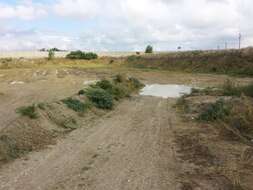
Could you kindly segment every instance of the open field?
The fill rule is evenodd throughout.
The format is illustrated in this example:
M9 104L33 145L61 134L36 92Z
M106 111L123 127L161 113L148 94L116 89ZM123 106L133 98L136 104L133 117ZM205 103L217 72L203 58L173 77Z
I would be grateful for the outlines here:
M148 96L140 96L137 91L128 97L116 102L113 110L105 110L94 108L81 114L67 108L61 101L72 96L83 101L82 95L77 95L78 91L87 87L90 81L97 81L105 78L112 79L115 75L120 74L137 78L144 84L182 84L203 89L207 87L220 88L229 78L237 85L247 85L253 83L253 78L210 73L200 73L176 69L156 67L157 58L165 64L165 59L155 57L149 57L147 63L142 60L149 56L144 56L133 61L137 64L145 64L150 66L153 58L154 68L146 67L138 68L129 64L128 58L101 58L92 61L70 60L59 58L49 61L45 59L1 60L0 73L0 190L18 189L31 190L38 189L43 190L66 189L111 190L123 189L188 190L218 190L222 189L235 190L239 189L251 190L253 186L253 156L252 145L239 138L228 139L227 136L221 135L220 123L200 122L194 119L199 112L199 108L220 98L231 99L231 96L217 93L211 95L198 92L187 97L181 106L191 108L189 112L182 110L176 98L163 98ZM38 118L32 119L15 113L17 108L34 104L39 107ZM3 151L7 144L14 149L8 149L7 153ZM20 154L13 156L19 147ZM14 157L3 157L8 154ZM248 101L253 101L248 96Z
M0 58L47 58L48 56L48 52L32 51L7 51L5 52L0 52ZM96 53L100 56L107 56L118 57L125 56L134 55L137 53L133 52L98 52ZM66 56L69 52L67 51L65 52L57 52L55 53L55 57L62 58Z

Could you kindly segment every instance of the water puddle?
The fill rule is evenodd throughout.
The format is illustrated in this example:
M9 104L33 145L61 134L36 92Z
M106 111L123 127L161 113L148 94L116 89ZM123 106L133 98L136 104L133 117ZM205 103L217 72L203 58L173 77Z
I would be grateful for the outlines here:
M157 84L153 84L151 85L147 85L141 90L140 95L147 96L152 96L166 98L178 98L184 95L185 94L190 94L192 89L192 87L183 85L176 85L172 84L164 85Z

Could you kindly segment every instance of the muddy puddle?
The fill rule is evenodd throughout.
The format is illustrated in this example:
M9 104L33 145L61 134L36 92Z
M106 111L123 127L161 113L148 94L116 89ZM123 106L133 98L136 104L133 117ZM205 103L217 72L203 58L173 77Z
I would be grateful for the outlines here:
M184 85L166 84L167 85L155 84L150 84L152 85L147 85L141 90L140 95L147 96L152 96L166 98L178 98L184 95L185 94L190 94L192 89L192 87Z

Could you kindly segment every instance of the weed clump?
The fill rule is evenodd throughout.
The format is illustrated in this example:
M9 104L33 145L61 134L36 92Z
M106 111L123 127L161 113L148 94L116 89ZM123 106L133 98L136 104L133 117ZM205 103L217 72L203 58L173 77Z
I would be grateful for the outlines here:
M100 81L98 81L95 85L95 87L97 87L105 90L111 92L114 86L113 85L109 80L104 79Z
M199 120L204 121L210 121L221 120L223 119L230 114L231 107L226 104L222 98L214 103L208 105L203 109L198 118Z
M223 94L223 95L230 96L239 96L243 94L247 96L253 97L253 83L249 84L245 86L236 86L231 80L227 80L224 84L222 88Z
M22 116L26 116L32 119L34 119L38 118L38 114L37 114L35 105L31 105L33 106L25 106L18 108L16 112L22 115Z
M177 108L184 113L188 113L190 109L190 108L186 99L185 96L183 96L179 98L176 103L175 106Z
M98 57L98 55L94 53L90 52L86 53L81 51L73 51L69 53L66 57L66 58L71 59L83 59L88 60L97 59Z
M85 93L85 91L83 89L79 91L78 94L79 95L84 95Z
M223 91L223 95L228 96L239 96L240 94L240 89L239 91L238 87L236 87L235 83L230 80L228 80L223 84L222 89Z
M86 95L92 103L94 103L95 106L102 109L112 109L113 105L114 105L113 101L113 97L110 93L105 90L101 88L95 88L91 87L86 90Z
M67 107L77 112L84 112L89 108L89 104L86 104L80 101L80 100L69 98L62 100L63 103L67 105Z

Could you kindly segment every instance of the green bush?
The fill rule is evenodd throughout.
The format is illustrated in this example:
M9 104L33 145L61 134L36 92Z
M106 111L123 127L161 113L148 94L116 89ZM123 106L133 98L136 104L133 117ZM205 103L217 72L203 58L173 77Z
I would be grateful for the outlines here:
M146 48L145 53L153 53L153 47L150 45L149 44Z
M115 84L113 87L112 91L111 92L115 100L119 100L123 98L131 96L130 95L130 91L125 85L118 83L120 84Z
M221 99L215 102L216 103L209 104L204 108L198 118L199 120L206 121L213 121L221 119L221 120L223 119L230 114L231 107L225 103L223 99Z
M55 57L55 53L54 50L50 49L48 53L48 59L51 60Z
M112 91L113 87L113 84L108 80L104 79L100 81L98 81L95 85L95 86L103 89L108 91Z
M86 95L92 103L94 103L96 107L104 109L112 109L113 105L113 97L110 93L105 90L101 88L95 87L91 87L86 90Z
M79 95L84 95L85 93L85 89L84 91L83 89L79 91L78 94Z
M40 103L37 105L39 109L44 110L46 109L46 107L45 103Z
M17 113L21 114L22 116L26 116L32 119L34 119L38 118L38 114L37 114L35 105L31 105L33 106L24 106L17 109Z
M86 53L79 50L77 51L73 51L69 53L66 57L66 58L71 59L83 59L87 60L96 59L98 58L97 54L90 52Z
M126 76L121 74L117 74L114 78L115 79L113 79L115 83L122 83L127 81L127 77Z
M129 82L132 87L132 88L136 89L140 89L140 88L144 87L144 83L143 85L137 78L131 77L129 78Z
M130 95L129 89L127 88L127 84L119 83L114 82L114 83L104 79L98 82L94 85L92 86L95 88L100 88L106 91L110 94L112 95L115 100L119 100Z
M80 101L80 100L69 98L62 100L63 103L67 105L67 107L77 112L82 112L86 111L89 107L90 105L88 103L86 104Z

